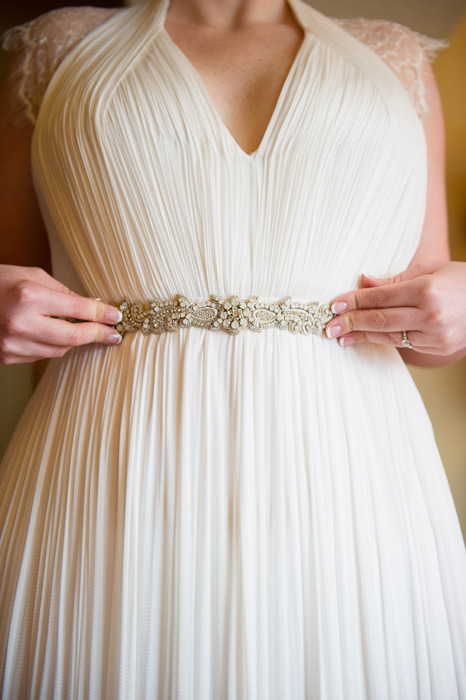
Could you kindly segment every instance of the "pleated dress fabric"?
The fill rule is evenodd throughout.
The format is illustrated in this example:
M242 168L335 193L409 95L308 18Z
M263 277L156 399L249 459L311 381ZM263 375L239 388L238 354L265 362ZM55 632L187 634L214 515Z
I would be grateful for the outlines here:
M19 424L1 466L0 667L3 700L457 700L466 698L466 551L452 497L425 407L396 348L371 344L342 348L335 341L274 328L237 334L192 327L157 335L127 334L120 346L85 345L50 363ZM425 216L427 168L424 128L404 88L382 59L326 16L299 0L288 1L305 34L259 148L251 156L242 150L222 122L198 73L164 28L168 0L122 10L93 31L63 60L46 92L34 132L32 158L35 185L50 238L55 276L77 292L107 300L172 299L177 292L198 300L215 294L326 301L356 286L361 270L384 277L405 269L417 248Z

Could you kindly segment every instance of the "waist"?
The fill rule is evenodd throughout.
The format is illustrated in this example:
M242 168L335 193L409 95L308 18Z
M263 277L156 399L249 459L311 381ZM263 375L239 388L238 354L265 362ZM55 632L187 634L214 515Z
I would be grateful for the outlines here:
M295 333L322 335L325 326L334 316L328 304L317 301L300 302L287 296L275 301L261 301L258 296L252 296L245 299L235 296L224 297L214 294L203 300L191 300L182 294L177 294L170 300L150 299L144 302L140 301L130 302L127 298L120 302L109 302L121 310L123 317L121 322L116 325L116 330L122 335L139 331L145 334L175 331L187 327L199 327L214 331L222 330L232 334L237 334L244 330L260 332L264 329L273 327Z

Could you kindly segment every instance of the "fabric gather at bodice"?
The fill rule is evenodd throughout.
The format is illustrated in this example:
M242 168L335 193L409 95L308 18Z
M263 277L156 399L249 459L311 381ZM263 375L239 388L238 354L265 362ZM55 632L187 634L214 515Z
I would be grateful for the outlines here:
M432 42L395 23L331 19L300 0L288 0L304 35L258 149L248 155L232 137L193 65L164 28L169 0L152 1L114 12L87 8L62 10L10 33L8 42L24 45L18 61L18 110L33 120L31 162L34 185L51 245L53 276L75 292L112 303L123 299L120 344L87 343L51 360L26 411L0 469L0 571L5 572L0 593L0 693L9 700L56 698L63 700L349 700L459 700L466 685L466 559L460 527L427 414L406 365L395 347L371 342L344 347L322 333L332 299L356 286L361 271L385 278L406 269L419 244L426 212L427 154L421 68Z
M18 89L24 107L35 124L32 152L33 177L50 240L55 275L74 290L109 300L169 299L180 293L191 299L207 298L212 294L279 299L286 296L299 300L317 299L322 303L354 286L362 269L381 274L398 271L409 263L422 231L426 190L426 145L420 117L425 115L421 63L441 44L395 23L371 20L334 20L298 0L289 4L306 34L287 77L260 146L252 155L241 149L223 123L196 70L163 27L169 0L162 0L111 12L94 8L69 8L51 13L7 33L6 46L22 48Z
M87 7L83 8L61 8L50 12L22 25L11 28L4 35L3 46L5 50L21 52L22 58L18 71L17 96L17 113L23 112L31 122L35 123L43 96L54 73L68 52L94 28L117 11L100 8ZM438 51L449 46L447 41L429 37L396 22L358 17L346 19L332 18L334 22L375 51L393 70L408 92L419 115L423 119L428 113L422 71L423 61L435 59Z

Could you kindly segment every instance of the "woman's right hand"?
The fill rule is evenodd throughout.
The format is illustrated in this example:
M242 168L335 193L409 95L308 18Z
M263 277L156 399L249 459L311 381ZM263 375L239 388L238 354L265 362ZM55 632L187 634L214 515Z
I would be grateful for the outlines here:
M116 330L106 324L117 324L121 318L121 312L111 305L78 295L53 278L41 268L12 265L0 265L0 363L7 365L33 362L41 359L61 357L73 347L90 343L100 343L115 345L122 341ZM56 317L79 318L83 323L73 323Z
M44 270L51 269L49 242L36 194L31 171L31 144L34 125L16 113L18 94L18 78L23 68L23 53L19 50L13 57L0 83L0 318L0 364L28 363L47 358L61 357L72 347L89 343L117 344L122 338L111 325L119 322L119 310L110 305L80 296L67 288ZM85 322L71 323L63 318L75 318Z

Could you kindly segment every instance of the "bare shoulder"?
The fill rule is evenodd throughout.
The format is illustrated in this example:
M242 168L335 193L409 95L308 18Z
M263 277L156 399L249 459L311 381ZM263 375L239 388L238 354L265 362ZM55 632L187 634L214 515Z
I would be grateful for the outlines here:
M67 54L94 29L122 10L121 8L65 7L45 13L26 23L9 29L3 36L3 48L13 54L6 71L2 85L11 95L10 104L17 117L24 115L30 122L35 123L43 95L54 73Z

